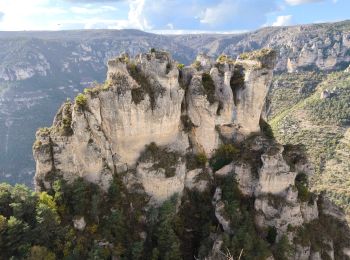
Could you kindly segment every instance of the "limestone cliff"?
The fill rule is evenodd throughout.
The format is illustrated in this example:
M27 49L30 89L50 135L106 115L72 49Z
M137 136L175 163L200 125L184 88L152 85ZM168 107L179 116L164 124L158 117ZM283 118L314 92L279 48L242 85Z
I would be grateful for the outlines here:
M97 184L104 190L108 190L111 180L117 175L129 192L141 194L147 199L146 213L150 207L158 207L178 194L178 210L187 219L183 208L190 202L189 193L209 194L211 201L204 206L213 212L212 224L216 225L205 238L207 251L193 249L196 255L209 259L223 259L224 246L234 250L235 236L242 233L242 227L251 221L256 240L261 239L271 244L271 252L258 259L278 259L278 244L289 243L294 246L283 256L287 259L346 259L350 257L350 232L342 211L329 202L324 196L317 196L308 191L307 181L313 170L300 147L282 146L271 137L266 126L260 131L261 114L272 77L276 55L273 50L266 49L254 52L241 54L236 61L224 55L215 60L201 54L191 66L186 67L174 61L168 53L153 50L149 53L137 55L134 59L125 54L108 62L107 80L104 84L92 87L77 96L74 103L65 102L57 114L51 128L38 130L33 148L36 162L36 187L40 190L51 190L54 180L63 179L70 183L79 177ZM192 232L192 225L179 234L183 239L184 243L198 239ZM147 238L147 228L141 236Z
M71 180L79 176L108 188L108 181L114 173L135 167L138 158L145 145L154 142L161 146L168 146L184 154L188 151L204 152L209 156L220 144L220 128L231 126L226 135L235 135L240 132L246 135L260 131L259 124L261 111L272 76L275 53L269 49L264 53L256 52L246 59L240 59L235 62L227 58L213 62L207 56L193 66L179 69L168 53L158 51L139 55L132 59L125 55L108 62L107 82L103 85L88 89L76 99L75 104L65 103L57 114L52 128L38 131L34 152L36 163L36 185L50 187L49 175L54 172L61 175L67 180Z

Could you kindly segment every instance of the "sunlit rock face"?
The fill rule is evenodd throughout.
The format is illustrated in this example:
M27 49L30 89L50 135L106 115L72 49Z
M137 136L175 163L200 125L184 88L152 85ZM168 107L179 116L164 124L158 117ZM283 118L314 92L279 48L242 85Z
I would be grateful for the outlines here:
M275 63L275 52L269 49L240 55L236 61L221 55L216 61L205 55L200 55L191 66L185 67L172 60L168 53L154 50L149 53L137 55L133 60L126 54L108 62L107 81L103 84L89 88L77 96L74 103L68 101L62 105L55 117L52 127L38 130L33 148L36 165L36 190L50 190L55 180L62 179L71 182L80 177L99 186L107 192L114 177L119 179L123 188L132 195L138 193L144 196L146 207L157 207L170 199L175 199L180 207L182 203L189 203L188 196L190 192L209 197L206 206L211 207L213 220L218 226L210 236L214 246L206 259L225 259L220 254L225 236L235 235L234 218L243 213L239 204L246 205L255 230L264 238L273 236L276 243L286 238L291 244L300 239L300 232L307 227L328 249L321 253L332 259L336 256L348 256L350 246L343 241L350 240L350 232L343 212L323 197L310 193L304 179L313 173L313 169L299 147L281 145L265 132L260 131L260 119L265 98L270 84ZM311 243L296 244L290 259L320 259L319 253ZM85 224L84 219L77 216L74 223L75 229L84 230ZM341 229L341 235L326 234L335 224ZM216 158L221 163L214 167Z
M187 152L204 153L209 157L222 142L221 136L231 139L239 135L242 140L250 134L260 131L259 122L263 103L271 80L276 54L270 49L245 54L236 61L222 55L217 61L201 54L192 66L181 68L167 52L157 51L138 55L132 59L126 54L108 62L108 72L105 84L88 89L82 94L78 96L74 104L65 103L56 115L53 126L49 129L38 131L34 151L36 163L36 181L38 186L50 187L50 173L57 173L70 181L78 177L82 177L107 189L114 173L135 168L138 163L138 159L145 146L153 142L160 146L167 146L183 155ZM154 198L160 196L163 200L184 188L185 174L181 173L181 183L169 193L148 191ZM167 181L160 186L165 189L175 184ZM148 176L148 180L152 181L152 176Z

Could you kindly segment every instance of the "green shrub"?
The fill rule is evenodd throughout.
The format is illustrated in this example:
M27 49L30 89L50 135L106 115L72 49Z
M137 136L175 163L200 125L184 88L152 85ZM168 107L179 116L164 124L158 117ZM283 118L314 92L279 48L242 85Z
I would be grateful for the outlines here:
M214 171L216 171L220 169L224 166L232 162L235 157L239 154L240 150L232 144L224 144L219 147L219 148L215 150L213 155L211 159L210 160L210 164Z
M180 154L176 152L172 151L170 151L166 148L159 147L153 142L148 145L146 145L145 149L141 154L138 161L141 162L152 162L153 164L152 169L157 171L160 167L161 168L165 170L165 176L169 178L170 177L174 177L176 173L176 166L178 165L180 157Z
M136 105L140 103L144 100L145 96L145 91L141 88L135 88L131 90L132 100Z
M198 72L200 70L202 66L201 67L201 62L200 61L196 61L192 64L192 68L193 66Z
M202 76L202 84L204 88L204 89L207 99L211 105L212 104L215 103L216 99L215 94L215 85L213 80L210 74L208 73L203 73Z
M265 136L271 139L274 139L274 136L273 131L271 127L266 121L261 118L259 123L261 131Z
M131 93L132 95L132 99L135 104L139 104L142 100L144 100L146 93L149 97L152 110L156 109L156 101L158 97L158 96L163 94L165 90L158 82L154 82L151 84L149 79L138 67L135 63L131 63L127 65L127 69L131 77L139 84L140 88L136 88L132 89Z
M41 136L46 136L50 135L52 129L47 127L42 127L44 128L40 128L39 127L38 132Z
M205 166L208 160L208 159L205 153L199 153L196 155L196 159L198 164L199 165L203 167Z
M87 99L86 95L85 95L81 93L77 95L75 99L75 103L80 107L85 107L87 103Z
M274 256L276 260L281 260L288 259L291 257L293 250L293 248L288 239L286 235L283 235L274 248Z
M245 78L244 71L243 67L239 65L235 65L234 69L233 74L230 80L230 86L232 90L234 102L236 106L238 104L237 93L240 90L244 88L244 84Z
M225 210L231 223L231 228L234 230L233 235L224 234L224 241L222 249L230 251L232 255L238 258L242 249L244 253L244 259L265 259L271 255L268 244L260 236L255 228L254 219L254 204L252 201L244 199L233 174L231 174L221 179L220 186L222 189L222 199L225 204Z
M269 244L274 244L276 240L277 234L277 229L273 226L269 226L268 229L267 237L266 238L267 242L271 243Z
M312 197L312 193L309 190L308 183L308 179L306 174L305 173L301 173L297 175L295 181L295 185L298 191L298 198L303 202L309 202Z
M33 145L33 149L40 149L42 145L42 142L40 140L36 140Z
M189 132L191 131L194 126L194 125L188 115L181 115L181 117L180 117L183 127L184 132L188 133Z
M186 66L183 64L177 64L177 68L180 70L184 70L182 69Z

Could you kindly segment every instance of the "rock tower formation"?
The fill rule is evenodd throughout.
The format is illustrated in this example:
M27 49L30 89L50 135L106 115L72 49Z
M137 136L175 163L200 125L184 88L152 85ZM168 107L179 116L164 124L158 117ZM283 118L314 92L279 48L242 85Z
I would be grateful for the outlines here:
M271 50L264 50L247 54L236 62L223 55L215 62L202 54L192 66L183 68L173 61L168 53L158 51L139 55L132 59L125 55L108 62L107 80L104 85L85 90L84 94L79 95L74 105L68 102L62 105L54 120L53 127L39 130L34 148L34 155L36 162L36 185L50 187L49 175L54 172L69 180L79 176L108 188L108 181L114 173L134 168L141 153L147 144L154 142L160 146L167 146L182 153L192 151L205 153L208 157L222 142L220 136L230 139L238 139L260 131L259 122L262 109L272 76L275 59L275 52Z
M158 206L176 194L181 195L192 189L200 192L213 191L212 205L216 220L221 228L210 235L213 247L206 259L223 259L222 248L225 234L231 235L235 233L233 220L224 198L222 181L235 180L225 183L234 189L236 185L243 200L247 200L256 229L261 237L268 237L268 230L274 230L277 242L285 238L295 246L289 259L348 259L350 255L350 231L342 211L333 205L323 196L317 196L307 191L306 180L314 171L299 147L285 147L275 142L268 132L268 127L261 119L262 110L272 77L276 56L274 50L264 49L259 51L241 54L236 61L222 55L215 61L205 55L200 55L192 65L187 67L172 60L168 52L156 51L139 55L132 59L126 54L109 61L107 79L105 83L85 90L83 94L79 94L74 103L67 102L61 106L54 120L52 127L38 130L33 148L36 162L36 187L40 190L49 190L58 177L70 182L80 177L99 185L102 189L107 190L114 175L121 176L125 187L132 192L142 193L149 198L149 205ZM303 239L301 232L309 233L307 240ZM320 249L318 245L324 245L327 250Z

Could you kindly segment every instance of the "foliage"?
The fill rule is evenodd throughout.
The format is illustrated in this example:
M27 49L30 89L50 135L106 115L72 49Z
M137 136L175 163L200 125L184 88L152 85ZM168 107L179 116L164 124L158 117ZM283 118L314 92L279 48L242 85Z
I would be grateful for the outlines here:
M236 181L233 175L229 175L221 180L222 194L222 198L225 204L225 209L229 218L231 223L231 227L234 231L233 235L224 234L224 243L222 248L227 248L233 256L238 256L243 248L243 255L244 259L265 259L271 255L268 245L259 235L255 228L253 216L254 208L252 202L243 198L240 192Z
M224 166L228 164L239 154L240 150L237 148L232 144L222 144L219 148L215 150L213 155L211 159L210 160L210 164L214 171L216 171L220 169Z
M87 99L86 95L85 95L81 93L77 95L75 99L75 103L80 107L85 107L87 103Z
M310 181L309 185L313 189L319 191L325 191L332 201L346 210L348 219L350 219L350 206L349 208L350 194L347 188L350 181L349 175L346 174L349 170L350 165L347 159L348 143L346 136L346 130L348 125L349 115L349 95L350 77L349 73L339 71L330 73L312 72L304 72L288 74L284 73L276 76L269 94L270 103L269 122L273 130L275 138L282 144L294 144L304 143L310 163L313 163L316 173ZM331 93L330 97L323 99L320 98L322 92L327 90Z
M185 66L184 64L180 63L181 64L177 64L177 67L179 70L183 70Z
M198 153L196 156L196 160L199 166L204 167L206 164L208 160L208 159L205 153Z
M286 235L283 235L277 243L274 248L274 255L275 259L280 260L289 259L287 258L291 257L293 251L291 250L293 249L291 244L290 244L288 239Z
M136 88L133 88L131 91L132 99L135 104L138 104L145 99L145 97L146 93L149 97L152 110L156 109L156 101L158 97L158 96L163 94L165 90L160 84L156 82L150 83L150 81L149 77L145 75L139 67L134 63L130 63L127 65L127 69L131 77L137 82L140 87Z
M192 68L193 66L198 72L202 67L201 62L200 61L196 61L192 64Z
M217 62L220 63L226 63L233 64L234 62L234 60L230 57L226 55L223 54L221 55L217 58Z
M181 115L181 117L180 117L183 127L184 132L188 133L193 129L194 125L191 120L189 116L187 115Z
M212 243L210 239L210 234L215 228L217 224L213 207L211 207L211 203L212 195L211 191L200 192L195 190L185 190L180 209L178 215L175 219L175 230L181 241L181 249L184 259L191 259L195 256L200 259L204 259L208 254L212 246ZM191 229L191 233L187 231Z
M176 213L176 199L172 199L174 200L169 200L163 203L163 204L159 210L159 223L156 232L157 239L158 249L160 253L160 257L163 259L175 260L181 258L180 246L180 242L174 231L172 226L174 218Z
M248 52L246 52L239 55L239 58L243 60L252 59L254 59L261 60L261 59L274 53L274 50L266 48L264 48L259 50Z
M299 72L297 73L284 73L279 75L275 75L267 98L269 105L269 118L273 118L275 116L297 104L297 103L313 94L318 84L324 80L325 76L322 72Z
M210 104L212 104L216 102L215 91L215 85L213 80L210 74L208 73L203 73L202 76L202 83L207 99L208 100Z
M317 124L329 124L327 125L335 124L341 126L346 126L350 125L350 77L348 77L342 73L334 73L329 76L326 82L322 88L322 90L328 86L332 86L333 90L330 98L320 99L313 99L308 103L307 112L311 120Z
M54 184L54 189L49 193L44 192L35 193L23 186L0 185L0 256L8 259L14 256L21 259L27 257L31 259L60 259L64 258L75 259L85 259L89 256L93 256L97 259L108 259L112 255L119 256L123 259L129 259L137 253L137 246L139 241L135 235L139 232L139 220L142 207L143 199L127 192L119 178L115 178L111 186L110 192L106 193L96 185L87 182L82 179L78 179L71 184L59 179ZM73 220L77 216L84 216L87 225L84 231L76 231L73 227ZM130 205L135 205L138 209L131 212ZM116 246L109 248L109 243Z
M260 125L261 132L267 137L271 139L274 139L274 135L273 131L271 127L266 121L261 118L259 123Z
M47 248L40 246L34 246L32 247L31 247L28 258L26 259L31 260L55 260L56 258L55 254L47 249Z
M298 191L298 198L303 202L309 202L312 196L310 195L312 195L309 190L308 183L307 175L305 173L301 173L297 175L295 181L295 185Z
M141 162L152 162L153 164L152 169L156 170L163 169L165 170L165 176L168 177L174 177L176 173L176 168L179 163L180 158L180 154L178 152L172 151L166 148L159 147L153 142L148 145L146 145L145 150L142 152L138 161Z
M274 244L276 240L277 234L277 229L274 227L269 226L268 229L267 237L266 238L267 242L271 243L269 244Z
M245 76L243 67L240 65L235 65L234 69L233 74L230 80L230 86L232 90L235 106L236 105L238 104L237 93L240 90L244 88L244 86Z

